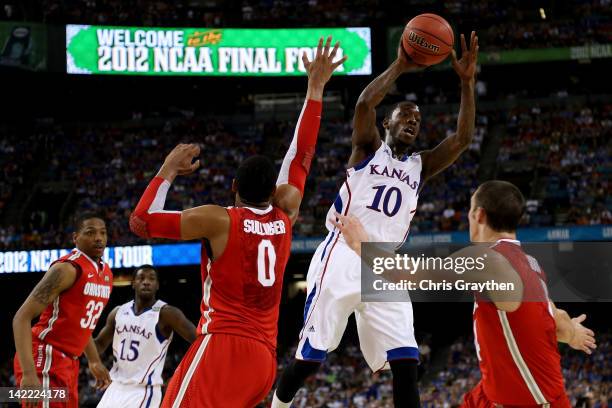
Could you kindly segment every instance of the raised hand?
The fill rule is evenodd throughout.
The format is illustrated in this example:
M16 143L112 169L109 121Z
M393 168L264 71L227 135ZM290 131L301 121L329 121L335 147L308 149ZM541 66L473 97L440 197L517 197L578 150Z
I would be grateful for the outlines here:
M308 84L309 91L316 91L321 93L325 85L330 79L334 70L344 63L349 58L346 55L337 61L333 62L341 42L337 42L330 50L332 39L330 35L323 45L323 37L320 38L315 57L311 62L305 52L302 56L302 61L306 70L309 79Z
M461 58L457 59L456 51L452 50L452 64L453 68L462 81L468 81L474 79L476 73L478 50L479 50L478 41L475 31L471 31L470 44L469 50L466 44L465 36L461 33Z
M171 182L172 182L177 175L186 175L192 173L200 167L200 160L193 160L200 155L200 147L195 144L178 144L167 156L158 174L160 176Z

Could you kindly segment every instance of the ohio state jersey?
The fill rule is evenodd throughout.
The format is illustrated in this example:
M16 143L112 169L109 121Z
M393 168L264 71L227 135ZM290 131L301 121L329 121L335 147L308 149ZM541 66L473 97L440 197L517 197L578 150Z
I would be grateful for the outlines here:
M292 227L288 216L278 208L271 206L264 210L245 207L231 207L227 209L231 221L227 245L223 253L216 259L210 259L206 241L202 246L202 267L203 297L201 305L202 316L198 326L198 332L203 334L212 333L230 334L252 338L264 342L274 354L276 347L277 325L284 270L290 254Z
M74 266L77 271L77 276L73 285L58 296L53 303L47 306L32 329L33 336L35 336L45 343L50 344L66 354L75 357L80 356L84 350L103 310L107 303L111 293L113 277L109 266L102 261L98 263L79 250L76 249L52 263L67 262Z
M556 335L556 325L551 307L549 302L524 301L515 312L506 312L498 309L493 302L484 300L477 294L473 317L476 348L480 366L484 391L489 400L502 405L541 405L553 402L564 394L564 383L562 375ZM548 299L544 273L535 259L523 252L519 241L511 240L499 240L492 248L506 258L517 272L523 283L523 299Z

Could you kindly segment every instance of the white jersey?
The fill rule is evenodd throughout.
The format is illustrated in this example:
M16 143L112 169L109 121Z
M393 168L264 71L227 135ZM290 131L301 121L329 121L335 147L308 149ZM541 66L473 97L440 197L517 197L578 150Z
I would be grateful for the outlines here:
M172 338L172 333L169 338L164 338L160 332L158 326L160 311L166 303L158 299L153 306L136 315L134 311L134 300L120 306L115 317L115 330L113 338L113 351L114 363L110 373L112 380L122 384L159 385L163 384L162 373L168 348Z
M422 160L419 154L408 155L402 160L398 160L392 157L391 148L383 141L378 150L359 164L347 170L347 177L333 205L328 212L326 224L329 231L333 232L335 227L328 221L333 218L334 211L344 215L351 214L359 218L371 240L377 242L404 242L407 238L411 221L417 208L418 192L421 181Z

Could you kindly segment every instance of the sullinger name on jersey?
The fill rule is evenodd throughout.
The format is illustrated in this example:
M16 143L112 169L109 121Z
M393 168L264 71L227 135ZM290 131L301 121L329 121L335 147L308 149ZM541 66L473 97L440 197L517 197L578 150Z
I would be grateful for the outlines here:
M111 287L107 285L103 285L90 282L87 282L83 289L83 293L86 295L103 298L108 299L110 296L111 291Z
M244 232L259 235L280 235L286 233L286 229L285 224L283 220L277 220L265 223L262 223L256 220L249 219L245 219L243 224L244 226Z
M402 182L405 182L412 190L417 189L419 183L416 181L410 182L410 175L403 170L399 169L392 168L389 173L389 168L385 166L381 171L380 167L382 166L375 164L377 165L370 164L370 174L382 175L391 178L396 178Z

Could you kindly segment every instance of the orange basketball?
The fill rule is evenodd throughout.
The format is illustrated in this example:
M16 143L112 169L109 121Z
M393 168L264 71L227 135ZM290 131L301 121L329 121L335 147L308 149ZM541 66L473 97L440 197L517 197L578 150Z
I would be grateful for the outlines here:
M404 50L414 62L421 65L428 66L436 64L444 60L451 52L454 42L454 36L452 28L445 19L435 14L428 13L417 16L410 20L406 26L402 35L401 41L401 45Z

